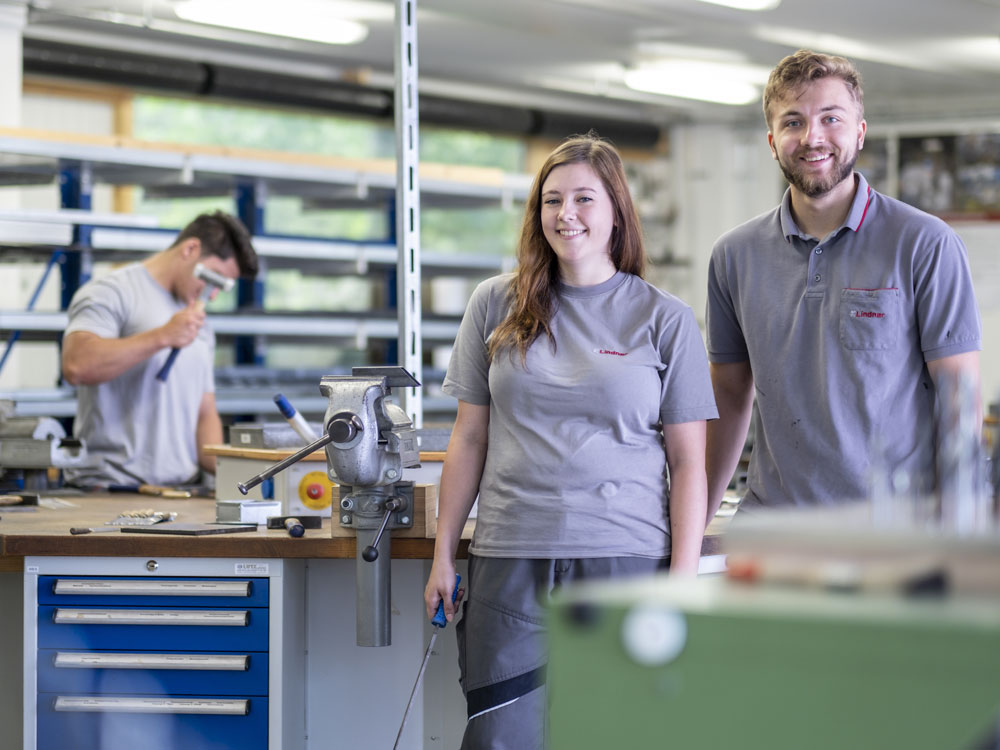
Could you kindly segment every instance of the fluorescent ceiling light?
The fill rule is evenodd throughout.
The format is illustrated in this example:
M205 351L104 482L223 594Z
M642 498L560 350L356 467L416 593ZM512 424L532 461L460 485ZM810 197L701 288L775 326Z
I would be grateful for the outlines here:
M368 29L365 25L343 17L337 3L318 0L244 0L238 5L226 0L184 0L174 5L176 15L187 21L260 33L332 44L354 44L363 41L368 36Z
M974 69L995 70L1000 63L1000 39L996 36L991 36L937 39L917 47L915 51L922 55L939 61L942 68L960 66Z
M939 72L940 68L940 61L930 59L925 56L895 50L883 43L870 43L855 39L827 33L792 28L764 25L752 27L751 34L755 37L762 40L795 48L805 48L842 56L856 60L866 60L906 68Z
M699 0L700 2L724 6L741 10L754 11L762 11L775 9L781 4L782 0Z
M625 72L624 79L627 86L636 90L668 96L732 105L745 105L759 100L760 92L757 82L766 79L767 71L756 67L695 60L667 60L648 64Z

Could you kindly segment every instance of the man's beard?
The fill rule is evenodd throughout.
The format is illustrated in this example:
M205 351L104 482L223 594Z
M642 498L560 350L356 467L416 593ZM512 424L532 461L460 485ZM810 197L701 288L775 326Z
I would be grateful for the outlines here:
M841 161L837 153L830 154L834 161L833 167L828 176L819 178L806 177L801 170L793 171L779 159L779 166L786 180L794 187L808 197L815 198L826 194L852 174L858 157L858 150L854 150L845 161Z

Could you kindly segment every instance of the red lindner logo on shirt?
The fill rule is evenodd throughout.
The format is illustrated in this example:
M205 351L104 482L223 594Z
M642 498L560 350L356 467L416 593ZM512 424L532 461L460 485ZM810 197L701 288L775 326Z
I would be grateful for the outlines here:
M628 353L621 352L613 350L607 349L597 349L597 353L602 354L612 355L621 357L628 356Z
M873 318L880 319L886 317L886 313L872 311L860 310L850 310L850 317L859 318Z

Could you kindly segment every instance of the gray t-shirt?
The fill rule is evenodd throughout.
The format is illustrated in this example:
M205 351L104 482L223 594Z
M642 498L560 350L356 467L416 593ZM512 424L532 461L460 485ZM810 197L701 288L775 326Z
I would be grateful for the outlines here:
M668 491L661 423L680 423L717 417L703 342L690 307L632 274L618 273L607 282L591 287L560 286L558 306L551 322L555 348L544 334L529 347L526 370L518 354L500 353L490 365L485 353L492 331L507 315L510 275L495 277L480 284L472 296L462 322L443 388L446 393L469 403L490 406L489 445L480 487L476 530L470 551L483 557L560 558L628 556L659 557L669 555Z
M718 363L749 361L755 382L754 441L743 507L832 504L867 497L873 471L886 468L906 470L917 493L934 488L934 388L925 361L980 349L981 327L964 245L943 221L874 191L859 174L856 194L845 224L821 242L802 233L792 217L788 192L779 207L728 232L717 241L709 267L707 326L709 360Z
M199 407L204 393L214 391L214 334L206 324L192 344L181 349L165 382L155 379L170 351L166 348L112 380L95 386L77 386L77 412L73 434L84 441L94 464L91 468L67 470L67 480L84 485L135 484L135 480L105 462L109 457L149 483L170 485L188 482L199 473L196 438ZM69 322L65 333L88 331L104 338L124 338L162 325L185 306L156 282L142 264L132 264L82 286L74 296L69 309Z

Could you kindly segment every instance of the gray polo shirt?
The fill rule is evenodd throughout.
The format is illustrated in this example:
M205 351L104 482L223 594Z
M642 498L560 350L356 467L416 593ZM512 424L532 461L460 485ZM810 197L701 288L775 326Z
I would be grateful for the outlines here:
M670 554L667 477L661 425L711 419L717 416L703 341L690 307L632 274L618 273L606 282L592 287L560 286L557 310L551 322L556 347L543 334L528 350L526 369L517 355L500 354L490 364L486 357L487 342L496 326L506 317L510 275L490 278L475 289L462 322L442 390L468 403L490 406L487 456L481 480L476 530L470 551L484 557L562 558L634 556L657 558Z
M793 221L788 191L779 207L727 232L716 242L709 268L707 324L709 360L716 363L750 362L755 384L754 441L744 507L829 504L867 497L873 470L873 453L884 456L884 466L906 469L917 492L931 491L934 485L934 389L925 362L981 349L981 326L965 249L959 238L943 221L874 191L858 173L856 194L845 224L822 241L804 234Z

